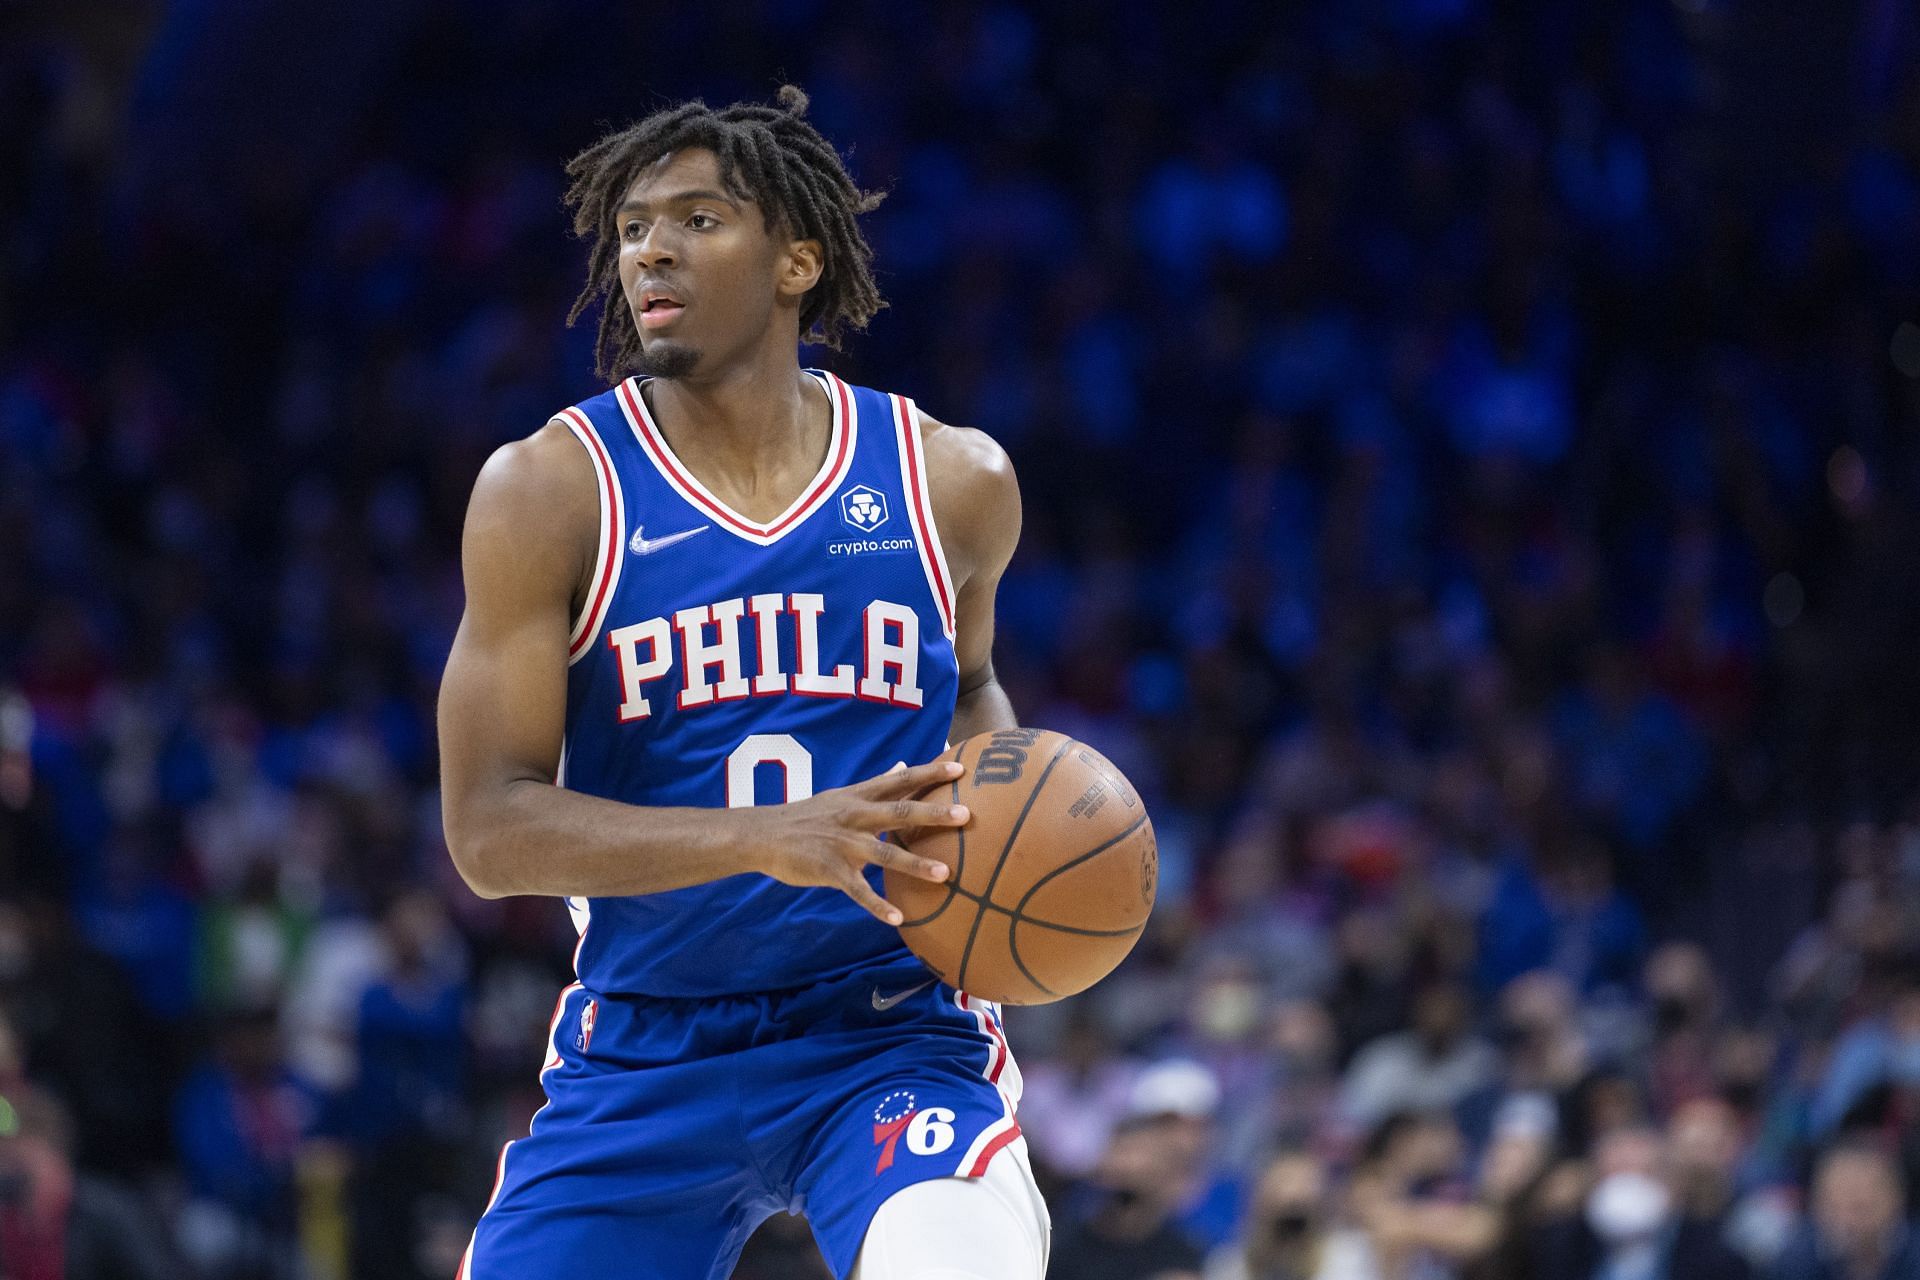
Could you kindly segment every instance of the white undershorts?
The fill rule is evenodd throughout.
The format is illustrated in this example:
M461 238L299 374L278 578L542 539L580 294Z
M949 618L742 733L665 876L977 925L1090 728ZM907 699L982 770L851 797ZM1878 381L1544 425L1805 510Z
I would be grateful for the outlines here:
M1050 1248L1050 1217L1031 1172L1025 1140L1021 1137L994 1156L982 1176L940 1178L912 1184L885 1200L871 1221L849 1280L1044 1280Z

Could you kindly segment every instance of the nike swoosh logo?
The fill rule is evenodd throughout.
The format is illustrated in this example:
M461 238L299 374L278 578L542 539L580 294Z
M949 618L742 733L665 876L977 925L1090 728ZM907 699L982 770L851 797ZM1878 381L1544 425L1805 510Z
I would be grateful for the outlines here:
M883 1012L892 1008L908 997L931 985L936 979L931 978L914 986L888 996L883 996L877 987L873 991L871 997L873 1010Z
M637 555L647 555L696 535L707 530L710 525L702 525L697 527L652 539L645 538L643 534L643 526L636 526L634 534L629 543L630 551Z

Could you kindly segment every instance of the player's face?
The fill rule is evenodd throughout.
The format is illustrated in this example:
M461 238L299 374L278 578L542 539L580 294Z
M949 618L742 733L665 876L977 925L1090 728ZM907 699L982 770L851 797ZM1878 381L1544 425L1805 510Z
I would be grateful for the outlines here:
M640 335L643 372L669 378L691 375L705 362L722 361L764 341L776 311L789 246L770 235L759 205L739 200L726 191L715 154L702 148L668 153L639 174L616 214L621 285Z

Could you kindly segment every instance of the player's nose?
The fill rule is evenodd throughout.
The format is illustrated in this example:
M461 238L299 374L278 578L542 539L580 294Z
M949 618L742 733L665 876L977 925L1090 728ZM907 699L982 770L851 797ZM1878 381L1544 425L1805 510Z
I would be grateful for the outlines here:
M635 256L642 267L650 271L656 267L674 265L677 260L677 247L674 241L672 230L665 225L668 220L662 219L652 224L641 239L635 243Z

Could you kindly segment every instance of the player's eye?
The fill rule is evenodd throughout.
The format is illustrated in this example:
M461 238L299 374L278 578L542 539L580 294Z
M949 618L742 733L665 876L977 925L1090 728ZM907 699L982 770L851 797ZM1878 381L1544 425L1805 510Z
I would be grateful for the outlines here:
M645 231L645 225L637 219L630 219L623 226L623 234L626 239L637 240L643 236Z
M695 213L688 218L688 225L695 230L718 226L717 219L706 213Z

